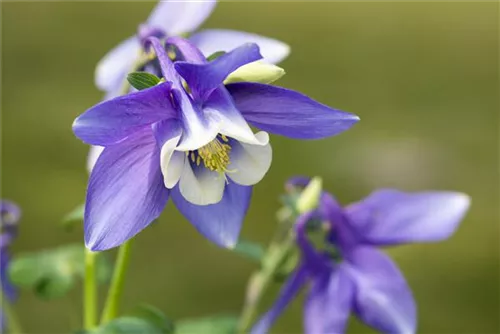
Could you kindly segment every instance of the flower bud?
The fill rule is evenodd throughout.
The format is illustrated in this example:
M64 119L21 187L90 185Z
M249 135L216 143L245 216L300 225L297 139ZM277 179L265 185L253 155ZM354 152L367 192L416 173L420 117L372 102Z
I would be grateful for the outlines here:
M245 65L239 68L228 76L224 82L224 84L239 82L255 82L259 83L268 84L277 80L285 74L285 70L275 65L266 63L262 61L256 61Z
M318 177L311 178L311 180L302 192L296 203L296 207L299 213L302 214L317 208L322 191L322 179Z

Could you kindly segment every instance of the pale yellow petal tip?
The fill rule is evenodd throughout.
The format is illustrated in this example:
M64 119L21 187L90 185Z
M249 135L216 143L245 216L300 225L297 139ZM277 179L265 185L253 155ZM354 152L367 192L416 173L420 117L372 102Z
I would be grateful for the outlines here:
M262 61L256 61L245 65L239 68L228 76L224 82L224 84L234 83L239 82L253 82L267 84L271 83L281 78L285 74L285 70L282 68L272 64L266 63Z
M303 213L313 210L318 206L320 198L322 191L322 179L319 177L314 177L303 190L296 204L298 212L302 214Z

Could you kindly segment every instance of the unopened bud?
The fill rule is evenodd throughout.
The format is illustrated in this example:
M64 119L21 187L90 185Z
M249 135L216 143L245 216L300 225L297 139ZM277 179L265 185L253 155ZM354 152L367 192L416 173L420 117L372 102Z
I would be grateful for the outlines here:
M254 82L259 83L268 84L277 80L285 74L285 70L275 65L266 63L262 61L256 61L245 65L239 68L228 76L224 82L224 84L234 83L239 82Z

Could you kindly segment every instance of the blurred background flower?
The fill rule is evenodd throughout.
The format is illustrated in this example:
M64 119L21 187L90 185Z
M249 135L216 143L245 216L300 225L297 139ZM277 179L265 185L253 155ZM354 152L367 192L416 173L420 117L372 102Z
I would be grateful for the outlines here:
M307 295L304 305L304 332L309 333L345 333L351 311L365 323L382 333L415 333L417 328L417 308L410 288L394 261L376 248L416 242L437 242L448 239L455 231L468 209L471 201L467 195L457 192L434 191L413 193L407 193L392 189L381 189L373 192L366 198L342 208L331 193L323 192L317 210L303 214L295 220L296 242L301 252L301 260L282 288L272 308L263 315L252 330L252 334L266 333L287 306L305 286ZM316 248L308 235L308 230L325 229L324 241ZM304 184L301 177L294 177L287 182L287 186ZM318 228L318 222L327 226Z
M315 142L293 141L276 135L272 139L275 155L268 175L257 187L241 235L266 243L275 227L274 216L283 182L293 174L322 175L325 188L335 193L342 204L353 202L378 187L392 187L407 190L443 189L467 193L475 203L457 233L448 241L439 244L403 246L389 251L407 278L419 308L419 331L423 333L497 333L499 308L498 141L498 3L386 3L222 2L203 26L250 31L283 41L292 47L292 54L280 64L287 72L278 85L300 91L323 103L359 115L362 121L352 130L333 138ZM82 240L82 228L68 234L57 226L62 216L83 200L88 176L84 166L88 147L74 138L70 128L73 118L103 98L93 84L95 65L109 49L133 33L154 6L155 2L80 2L2 3L2 196L14 199L23 207L23 230L11 252L33 250ZM126 310L141 302L155 304L173 319L240 309L247 279L254 265L203 240L170 204L159 221L139 236L134 249L124 302ZM29 294L22 294L16 306L28 332L64 332L70 326L79 327L80 291L72 291L68 297L48 304ZM301 327L302 302L299 298L273 328L276 333L300 333ZM354 321L350 332L367 333L366 327ZM263 303L270 306L278 290L277 286Z
M9 249L11 244L17 236L18 230L18 222L21 215L21 212L19 208L15 203L5 200L0 200L0 280L0 294L1 298L0 313L0 330L2 333L6 326L8 319L8 313L5 313L4 307L10 307L5 304L13 302L17 296L17 289L14 287L7 274L11 258Z

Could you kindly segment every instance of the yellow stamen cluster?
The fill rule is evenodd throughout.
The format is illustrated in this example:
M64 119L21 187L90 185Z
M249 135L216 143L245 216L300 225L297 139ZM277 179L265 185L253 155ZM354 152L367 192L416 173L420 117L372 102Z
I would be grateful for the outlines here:
M229 155L232 147L228 144L228 139L225 135L221 135L216 138L206 145L198 149L196 154L193 152L185 152L194 164L195 163L199 166L202 160L204 165L207 169L221 173L228 172L227 167L230 163L230 159Z

